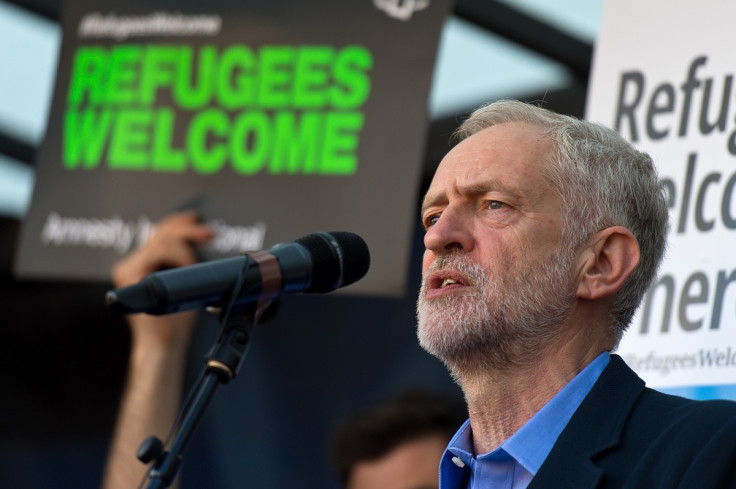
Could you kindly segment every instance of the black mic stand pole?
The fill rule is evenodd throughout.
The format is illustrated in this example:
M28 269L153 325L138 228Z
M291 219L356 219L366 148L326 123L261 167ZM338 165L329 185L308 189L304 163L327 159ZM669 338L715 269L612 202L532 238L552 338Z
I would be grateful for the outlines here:
M175 478L181 465L183 449L189 440L209 403L220 385L226 383L237 375L248 347L250 334L256 325L237 315L233 318L225 317L223 323L223 330L209 358L203 380L193 387L191 403L184 408L178 429L169 449L164 451L162 442L154 437L147 438L139 448L138 457L144 463L154 462L149 472L148 489L155 489L169 487Z

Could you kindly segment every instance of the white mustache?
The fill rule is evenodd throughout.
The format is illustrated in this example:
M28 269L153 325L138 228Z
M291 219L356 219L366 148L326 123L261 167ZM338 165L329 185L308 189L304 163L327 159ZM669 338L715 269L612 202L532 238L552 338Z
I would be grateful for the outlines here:
M468 280L466 285L475 287L488 281L488 276L485 270L480 265L473 262L460 254L455 253L436 257L427 270L423 279L422 290L426 290L429 286L429 277L435 272L448 270L462 274Z

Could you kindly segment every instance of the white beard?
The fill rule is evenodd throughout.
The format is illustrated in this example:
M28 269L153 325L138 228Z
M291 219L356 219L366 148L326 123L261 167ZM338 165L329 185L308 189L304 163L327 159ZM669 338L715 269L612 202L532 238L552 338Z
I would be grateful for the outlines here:
M559 326L569 313L574 297L569 278L572 252L566 256L554 255L524 266L524 270L514 270L509 263L499 264L499 272L493 280L481 266L471 262L460 251L437 257L424 277L428 277L434 271L446 269L459 271L469 280L469 287L437 298L427 299L428 282L424 279L417 304L418 336L421 347L445 363L453 374L478 369L507 369L519 364L526 364L535 357L541 346L559 331Z

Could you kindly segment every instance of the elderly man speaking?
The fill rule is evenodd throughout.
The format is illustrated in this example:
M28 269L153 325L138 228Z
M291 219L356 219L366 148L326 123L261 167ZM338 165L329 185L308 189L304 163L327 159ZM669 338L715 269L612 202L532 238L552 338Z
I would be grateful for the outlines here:
M461 140L441 162L423 202L421 217L426 229L422 287L417 305L419 342L426 350L443 361L464 391L470 416L449 444L440 465L440 489L477 488L736 488L736 403L726 401L696 402L651 391L612 351L616 347L658 269L664 253L667 230L667 204L650 156L636 150L612 130L519 102L500 101L476 110L457 132Z

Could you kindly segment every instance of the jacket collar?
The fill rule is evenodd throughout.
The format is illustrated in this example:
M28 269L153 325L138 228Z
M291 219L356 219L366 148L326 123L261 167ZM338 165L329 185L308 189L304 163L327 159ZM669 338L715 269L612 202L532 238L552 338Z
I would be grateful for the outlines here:
M637 399L644 388L644 383L625 363L618 355L611 355L610 362L561 434L544 463L529 485L529 489L552 487L560 489L591 489L596 487L602 475L602 471L592 460L596 455L619 444L626 421Z

